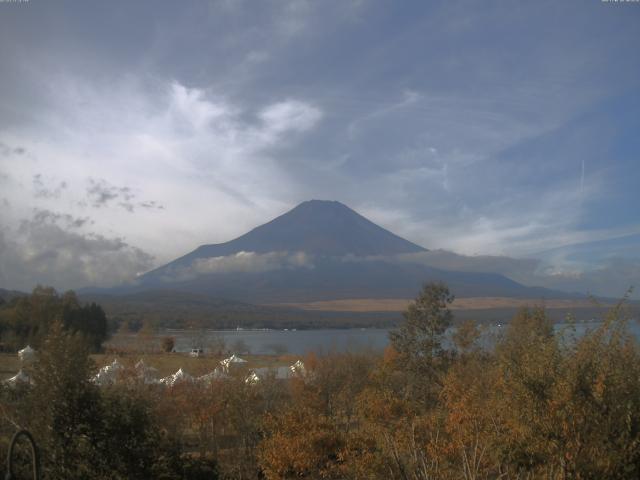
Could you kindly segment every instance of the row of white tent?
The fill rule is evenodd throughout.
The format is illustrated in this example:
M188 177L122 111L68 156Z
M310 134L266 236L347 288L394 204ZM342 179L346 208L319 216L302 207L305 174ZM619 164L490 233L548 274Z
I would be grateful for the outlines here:
M195 378L180 367L175 373L162 378L157 378L158 371L153 367L147 366L142 359L134 366L135 376L146 384L160 384L170 387L185 382L196 382L209 384L216 380L229 378L229 372L233 367L248 362L234 354L230 357L221 361L220 366L216 367L213 371ZM256 383L267 376L272 375L277 379L286 379L307 374L303 361L297 360L292 366L272 368L265 367L251 370L245 381L252 384ZM124 366L116 359L112 363L101 368L92 381L100 386L115 384L124 370Z
M216 380L228 378L230 369L248 362L234 354L220 362L220 365L211 372L199 377L193 377L181 368L173 374L163 378L158 379L158 370L151 366L147 366L142 359L135 364L134 371L135 376L146 384L161 384L167 386L172 386L184 382L197 382L208 384ZM269 376L273 376L276 379L284 379L306 375L306 369L303 362L299 360L288 367L277 367L273 368L265 367L253 369L245 379L247 383L254 384ZM111 363L101 368L92 380L96 384L102 386L115 384L126 368L116 359ZM30 376L21 369L15 375L3 382L11 387L20 384L31 384ZM30 360L36 352L29 346L19 352L20 359L24 362L23 357Z

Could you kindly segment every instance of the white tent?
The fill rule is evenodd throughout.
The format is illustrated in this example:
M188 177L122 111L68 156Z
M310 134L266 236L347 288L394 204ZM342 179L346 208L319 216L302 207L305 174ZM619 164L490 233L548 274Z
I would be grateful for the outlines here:
M253 371L260 379L271 378L278 380L285 380L291 377L293 374L289 367L279 366L281 367L262 367L254 369Z
M253 371L245 378L245 383L252 385L253 385L257 384L260 380L260 378L255 371Z
M247 363L247 361L233 354L233 355L221 361L220 363L226 371L231 365L238 364Z
M98 372L92 379L92 382L100 386L109 385L115 383L115 379L109 370L104 370L108 367L102 367Z
M118 374L125 368L116 358L112 363L101 368L98 372L93 378L92 381L98 385L102 386L106 385L115 384L118 379Z
M209 373L201 376L197 378L197 381L201 382L207 385L211 384L212 382L216 380L228 378L228 376L222 368L218 367Z
M147 366L143 359L141 359L135 364L134 369L135 367L136 371L146 371L146 370L151 367L147 367Z
M124 369L124 366L119 362L117 358L108 366L114 371L116 371Z
M225 359L220 362L223 366L227 366L231 364L238 363L247 363L247 361L233 354L229 357Z
M16 375L4 381L4 383L12 387L17 385L18 384L31 384L31 379L21 368Z
M160 384L161 383L168 386L173 386L179 383L186 382L193 382L193 377L186 372L181 368L177 372L172 375L167 376L160 380Z
M31 347L28 344L26 347L18 351L18 356L21 362L24 362L32 360L35 356L36 351Z
M147 366L143 359L136 363L134 367L138 377L144 381L144 383L156 383L157 375L158 371L155 367Z
M306 369L304 364L300 359L293 364L289 367L290 371L295 375L299 375L304 376L306 373Z

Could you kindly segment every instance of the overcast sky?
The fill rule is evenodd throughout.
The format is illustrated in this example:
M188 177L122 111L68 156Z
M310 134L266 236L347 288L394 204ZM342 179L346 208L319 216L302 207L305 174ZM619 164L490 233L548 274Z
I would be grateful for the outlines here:
M38 281L62 288L115 284L205 244L227 241L310 198L340 200L377 223L429 249L444 249L462 254L538 258L536 273L613 295L640 278L640 54L640 3L592 0L519 2L271 1L24 1L0 3L0 287L30 289ZM591 286L594 271L604 286Z

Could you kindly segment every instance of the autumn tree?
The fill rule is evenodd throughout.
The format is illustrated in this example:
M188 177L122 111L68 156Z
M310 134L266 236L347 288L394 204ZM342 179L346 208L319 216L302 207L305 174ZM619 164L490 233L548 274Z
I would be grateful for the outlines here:
M175 338L170 336L167 336L162 338L161 343L162 350L167 353L169 353L173 352L175 345Z
M478 341L481 336L481 332L476 323L472 320L466 320L457 326L452 336L452 340L457 352L462 355L470 353L478 348Z

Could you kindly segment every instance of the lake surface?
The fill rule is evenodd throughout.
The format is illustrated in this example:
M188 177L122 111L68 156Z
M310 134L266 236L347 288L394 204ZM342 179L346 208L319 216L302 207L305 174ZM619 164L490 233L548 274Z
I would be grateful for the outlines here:
M382 351L388 344L388 329L331 329L309 330L236 330L229 331L203 330L175 330L167 329L145 340L159 347L161 337L171 336L176 339L175 350L179 352L186 352L194 348L203 348L205 352L222 349L229 352L259 354L291 354L302 355L312 351L320 353L369 350ZM560 323L555 325L555 329L568 337L574 334L579 337L587 331L597 328L601 322L586 322L575 324L575 331L570 329L569 325ZM140 343L141 337L134 334L116 334L109 343L114 346L128 348ZM505 330L505 326L491 326L484 332L481 342L486 347L491 346L499 335ZM629 330L640 342L640 325L637 321L629 322ZM454 330L449 329L448 337Z

